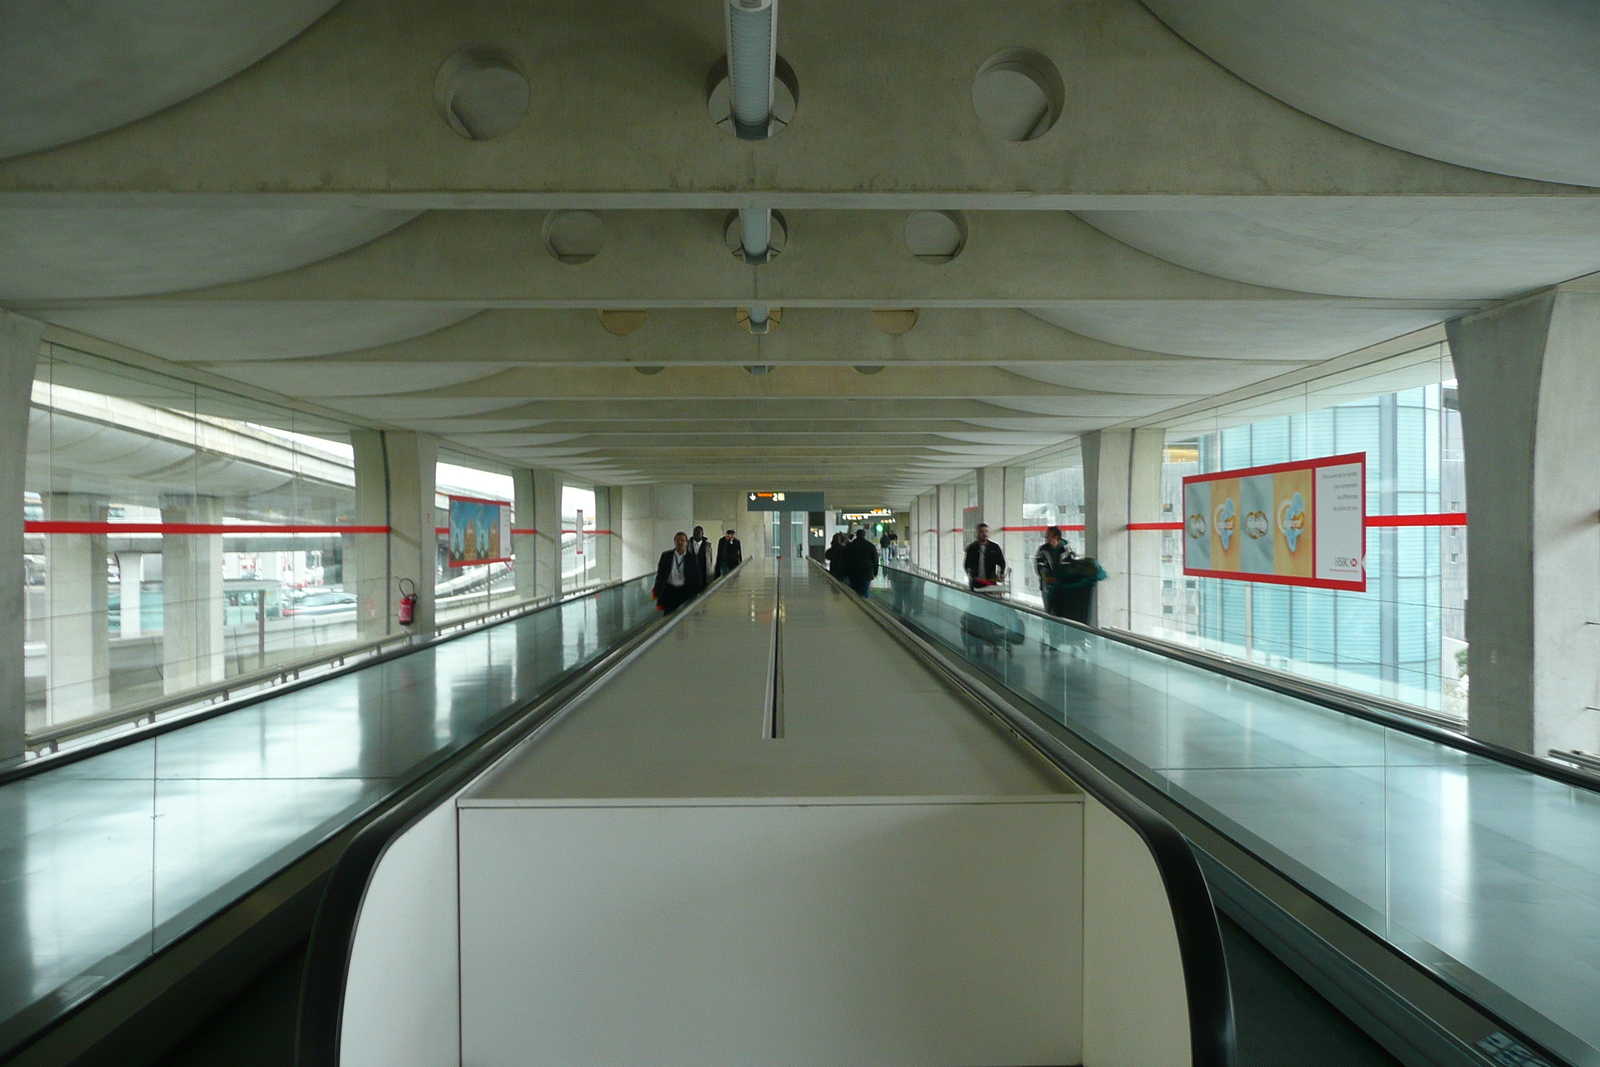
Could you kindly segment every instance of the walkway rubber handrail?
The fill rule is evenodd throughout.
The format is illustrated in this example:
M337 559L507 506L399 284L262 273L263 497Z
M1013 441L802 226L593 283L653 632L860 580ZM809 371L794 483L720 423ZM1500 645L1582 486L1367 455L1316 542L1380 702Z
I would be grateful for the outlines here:
M993 681L972 675L904 621L874 601L851 593L851 598L931 671L994 715L1102 805L1114 813L1143 839L1160 873L1173 919L1183 968L1193 1067L1233 1067L1237 1060L1235 1023L1228 968L1221 932L1208 884L1191 844L1174 825L1030 719L1014 712L1005 701L997 698ZM820 573L843 589L844 585L813 560Z
M386 809L356 834L334 865L317 911L303 969L295 1038L295 1067L335 1067L339 1064L344 996L354 938L367 888L387 849L399 836L489 768L494 762L542 728L593 687L645 650L690 612L690 608L725 585L725 576L714 580L701 595L672 614L646 622L629 637L596 660L567 671L552 687L503 719L501 725L448 758L406 792L391 799Z
M1569 785L1600 793L1600 775L1569 767L1395 713L1377 709L1310 682L1301 684L1274 673L1269 675L1179 646L1123 631L1091 626L1056 616L1015 600L992 602L1134 648L1326 708L1487 759L1506 764ZM924 581L932 582L971 595L977 595L960 583L917 570L884 567Z
M522 610L502 616L498 610L475 618L484 620L473 626L473 619L451 620L426 639L416 640L414 635L393 635L372 643L378 646L411 637L410 641L390 651L376 653L355 663L347 660L360 652L360 647L349 647L323 657L272 671L272 675L284 670L305 670L320 663L346 657L347 663L330 670L207 705L128 732L0 770L0 786L145 740L358 671L443 644L523 617L650 577L642 575L567 592L557 597L524 602ZM178 695L167 707L179 707L190 700L202 698L207 689ZM116 723L103 723L99 728L109 728ZM147 708L140 715L151 714Z

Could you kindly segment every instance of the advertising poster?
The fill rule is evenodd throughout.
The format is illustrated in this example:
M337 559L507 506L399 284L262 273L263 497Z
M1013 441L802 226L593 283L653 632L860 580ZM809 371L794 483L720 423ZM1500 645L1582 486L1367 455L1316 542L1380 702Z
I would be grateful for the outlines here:
M1278 584L1365 591L1365 453L1359 453L1194 476L1183 479L1184 523L1184 574Z
M506 502L467 497L449 496L449 524L447 562L450 568L510 561L511 539L511 505Z

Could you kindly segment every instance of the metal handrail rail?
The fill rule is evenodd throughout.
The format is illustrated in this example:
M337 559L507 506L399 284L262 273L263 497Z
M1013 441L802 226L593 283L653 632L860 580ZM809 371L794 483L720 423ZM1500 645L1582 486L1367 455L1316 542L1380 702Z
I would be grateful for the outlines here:
M1089 626L1099 635L1121 639L1159 653L1181 653L1182 658L1203 660L1208 669L1224 672L1238 672L1234 676L1254 681L1260 678L1269 678L1279 683L1323 694L1329 699L1357 702L1396 716L1407 717L1432 725L1464 733L1467 722L1463 717L1336 685L1209 650L1120 628ZM1004 587L997 587L996 591L985 590L985 595L1030 612L1079 626L1085 625L1043 612ZM886 569L903 569L928 580L970 592L968 587L914 564Z
M1005 701L997 698L987 679L976 678L887 609L869 599L852 595L853 600L932 672L992 714L1139 835L1148 848L1162 878L1179 945L1189 1017L1192 1067L1231 1067L1237 1056L1234 1014L1226 956L1210 889L1192 845L1172 823L1030 719L1014 712ZM828 581L844 585L813 560Z
M1279 672L1246 666L1233 660L1121 630L1091 626L1056 616L1015 600L998 601L973 592L959 583L923 571L894 567L885 570L902 570L906 573L1018 611L1209 671L1409 734L1570 785L1600 792L1600 774L1571 767L1489 742L1425 721L1406 711L1391 711L1383 706L1384 702Z
M649 577L640 575L591 585L448 622L424 638L415 633L396 634L275 668L253 682L241 681L244 676L95 719L64 725L49 753L0 770L0 785L124 746L358 670L474 633L493 625ZM141 719L150 720L141 726L79 747L62 750L59 741L108 730ZM302 678L302 674L321 665L329 668ZM159 711L182 712L158 720ZM253 684L258 687L249 692L230 694ZM39 735L29 735L30 750ZM358 662L349 661L365 653L369 654Z

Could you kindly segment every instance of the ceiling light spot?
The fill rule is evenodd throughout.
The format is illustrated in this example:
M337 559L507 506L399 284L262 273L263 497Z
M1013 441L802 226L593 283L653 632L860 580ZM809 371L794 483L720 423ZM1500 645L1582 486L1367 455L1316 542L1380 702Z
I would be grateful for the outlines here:
M627 336L641 328L646 318L646 311L642 309L598 309L599 320L606 331L617 336Z
M588 262L596 257L603 247L605 232L603 221L591 211L554 211L547 216L543 230L547 251L561 263L576 265Z
M916 325L919 315L918 309L872 309L870 313L873 324L884 333L893 336L903 335Z
M959 212L925 211L911 212L906 219L905 230L906 243L912 254L920 261L933 264L947 263L957 257L964 248L967 233L964 221Z
M758 307L753 317L751 308L735 308L735 320L746 331L755 334L769 333L777 328L781 322L783 313L781 308Z
M765 375L771 373L776 367L772 365L745 365L744 369L748 372L754 375Z
M772 111L769 117L767 137L771 137L782 131L793 120L799 97L797 80L793 68L780 54L775 59ZM707 109L712 122L731 136L739 137L733 118L728 90L728 63L725 54L713 66L708 74L706 82Z
M743 260L745 256L742 222L740 212L736 210L729 213L724 222L724 236L725 246L731 254ZM782 212L773 209L770 215L770 231L768 237L767 262L779 256L786 246L787 236L787 222Z
M529 82L507 54L495 49L473 48L456 53L441 66L435 81L435 101L442 118L459 135L470 140L489 140L506 134L520 122L530 104Z
M1013 48L996 53L981 66L974 80L972 90L973 105L979 118L989 130L1008 141L1019 142L1034 140L1044 135L1056 122L1062 111L1064 91L1059 72L1049 59L1032 50Z

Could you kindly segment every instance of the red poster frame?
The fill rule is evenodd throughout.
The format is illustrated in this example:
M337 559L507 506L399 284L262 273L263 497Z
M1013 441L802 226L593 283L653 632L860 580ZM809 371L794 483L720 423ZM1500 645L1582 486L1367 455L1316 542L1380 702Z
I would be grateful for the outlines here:
M459 569L471 566L485 566L497 563L514 563L513 555L508 554L492 559L481 559L466 561L451 561L447 542L446 551L447 568ZM454 494L446 494L447 501L457 500L470 503L492 505L504 509L513 509L513 504L507 501ZM448 538L449 525L437 529ZM509 552L510 545L501 545L502 552Z
M1185 494L1190 484L1337 466L1359 463L1361 467L1361 527L1364 539L1368 524L1367 507L1367 453L1359 452L1188 476L1181 479ZM1359 581L1351 580L1308 578L1280 575L1192 568L1188 566L1188 537L1184 537L1183 575L1266 584L1362 592L1366 592L1368 585L1365 567L1365 543L1362 554L1362 576ZM1313 477L1310 511L1316 515L1316 481Z

